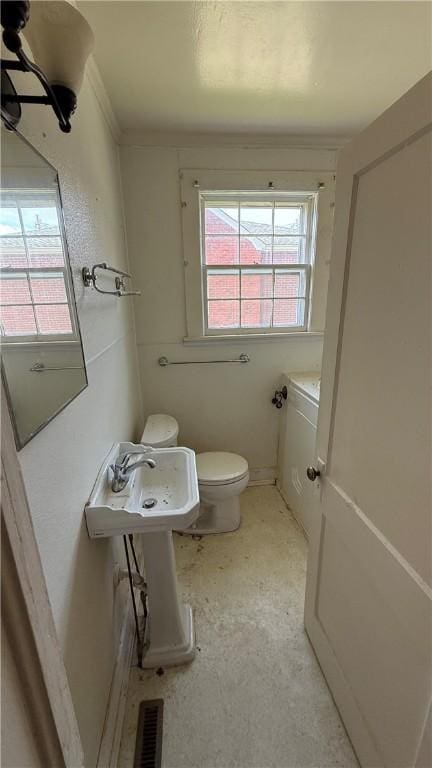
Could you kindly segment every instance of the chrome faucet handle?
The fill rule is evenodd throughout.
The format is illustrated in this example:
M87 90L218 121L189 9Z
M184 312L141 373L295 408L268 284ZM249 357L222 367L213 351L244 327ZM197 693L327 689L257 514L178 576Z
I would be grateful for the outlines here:
M117 456L114 462L114 466L119 469L124 467L126 466L129 459L130 453L128 452L123 452Z
M127 476L128 463L131 455L134 455L129 452L123 452L117 456L113 464L110 465L110 468L113 473L113 482L112 487L114 491L116 486L119 491L121 483ZM137 455L140 456L139 452Z
M132 472L145 464L152 468L156 468L156 463L153 459L144 457L144 455L152 451L151 447L142 446L142 450L129 451L119 454L114 463L110 465L113 475L111 482L111 488L114 493L117 493L124 489ZM129 461L133 457L137 457L136 461L130 464Z
M137 457L144 454L149 452L152 450L151 446L146 446L138 444L136 450L132 451L126 451L119 454L115 460L115 465L120 468L125 468L132 457Z
M126 471L131 453L125 452L118 455L115 460L113 464L110 465L110 469L112 470L114 477L118 479L123 477Z

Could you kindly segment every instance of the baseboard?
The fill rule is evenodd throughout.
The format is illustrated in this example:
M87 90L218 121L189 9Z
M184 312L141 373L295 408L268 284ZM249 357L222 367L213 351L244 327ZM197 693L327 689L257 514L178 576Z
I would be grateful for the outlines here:
M290 506L287 499L285 494L279 482L276 483L277 488L281 496L289 511L301 529L307 541L308 541L308 535L303 525L296 515L292 508Z
M249 486L270 485L274 485L276 481L276 467L268 467L270 468L253 469L249 469Z
M105 720L96 768L117 768L123 722L125 711L128 684L134 649L135 633L131 601L127 595L123 623L117 656L113 673Z
M296 520L298 522L289 504L285 494L279 482L276 482L276 486L285 504L290 512Z

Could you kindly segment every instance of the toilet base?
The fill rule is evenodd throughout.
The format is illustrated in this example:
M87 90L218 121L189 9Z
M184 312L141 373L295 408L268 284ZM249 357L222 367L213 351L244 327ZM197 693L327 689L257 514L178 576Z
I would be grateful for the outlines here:
M232 532L238 529L241 523L239 497L236 497L220 501L216 504L211 504L204 501L201 502L199 515L196 521L181 533L192 535L202 535Z

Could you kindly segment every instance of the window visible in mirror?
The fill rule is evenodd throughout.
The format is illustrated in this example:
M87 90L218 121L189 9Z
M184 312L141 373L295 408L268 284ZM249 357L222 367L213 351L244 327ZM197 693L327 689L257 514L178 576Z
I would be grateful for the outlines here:
M70 310L70 279L65 257L65 247L60 219L62 214L57 189L3 189L1 195L0 224L0 284L1 330L3 342L37 342L43 340L73 340L78 337L73 315Z
M0 323L2 347L1 373L18 450L24 446L83 391L88 384L71 271L58 176L57 171L19 133L2 129L0 133L1 139L0 235Z

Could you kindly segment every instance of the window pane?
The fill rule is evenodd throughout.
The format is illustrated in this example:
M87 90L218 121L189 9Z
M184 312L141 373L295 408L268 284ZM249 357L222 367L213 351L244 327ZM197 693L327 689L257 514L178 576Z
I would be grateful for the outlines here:
M225 234L238 233L239 211L239 206L237 202L231 205L223 203L220 207L216 204L206 205L205 210L205 233L212 234Z
M274 294L275 298L296 297L300 295L304 295L304 287L302 291L301 285L302 287L305 280L301 280L300 273L296 272L276 272L275 275Z
M10 267L15 268L27 266L27 260L24 243L24 240L20 237L11 238L7 237L2 237L0 240L0 267Z
M17 206L2 206L0 212L0 234L1 236L9 234L21 234L21 226Z
M31 304L31 297L28 283L26 275L19 275L11 277L2 277L0 280L0 305L23 304Z
M305 299L277 299L274 301L273 320L273 325L276 327L304 326Z
M53 334L72 333L72 328L68 304L36 305L35 310L38 325L40 333Z
M247 237L241 236L240 241L240 262L243 264L267 264L271 263L272 257L272 236L260 236L252 237Z
M239 301L225 301L208 301L208 327L212 329L223 328L239 328L240 316Z
M235 236L206 236L205 241L205 257L207 265L211 265L238 264L238 238Z
M274 229L276 235L291 234L304 234L303 227L303 211L302 207L286 206L276 202L274 217Z
M268 234L272 234L273 220L273 203L263 203L245 203L240 205L240 230L241 234L255 233Z
M30 265L34 267L52 267L63 266L64 262L62 242L60 237L46 237L30 238L27 238L27 244L29 255Z
M50 206L34 207L21 207L21 213L25 230L27 235L40 234L54 235L59 233L59 229L57 209L55 205Z
M67 298L65 284L63 276L60 273L48 276L34 276L30 278L31 288L35 304L36 303L41 302L54 303L67 302Z
M255 327L259 328L271 326L272 316L272 300L245 300L241 302L241 327Z
M5 306L1 308L1 325L2 333L10 336L27 335L36 334L36 325L32 305L26 306Z
M260 271L248 272L242 271L241 282L241 296L243 299L248 298L260 299L261 298L272 298L273 294L273 276L272 272L263 273Z
M273 263L289 264L290 263L303 263L305 259L304 254L304 238L300 237L278 237L280 236L274 238L273 249Z
M207 295L209 299L230 299L239 298L239 284L240 280L238 272L234 273L223 273L218 272L214 273L208 273L207 280Z

